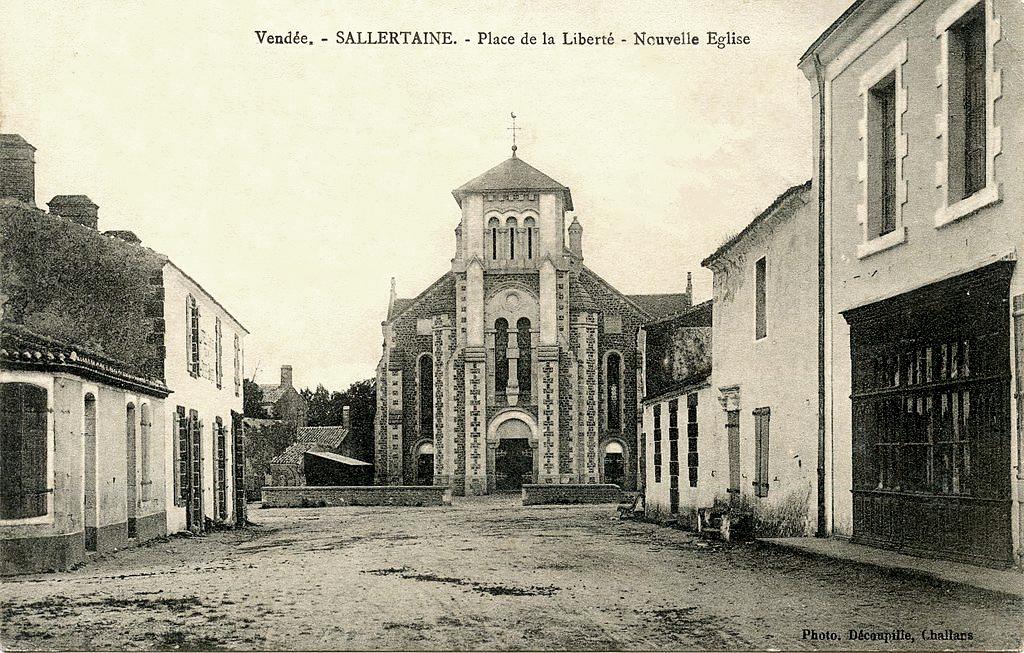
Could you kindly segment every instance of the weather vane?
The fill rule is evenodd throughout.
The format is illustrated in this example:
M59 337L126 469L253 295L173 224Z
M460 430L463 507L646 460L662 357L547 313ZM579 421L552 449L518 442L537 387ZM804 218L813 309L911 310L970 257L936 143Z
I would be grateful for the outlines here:
M508 130L512 132L513 143L512 144L512 155L516 156L517 147L516 142L516 131L521 128L516 127L516 116L513 111L511 114L512 126Z

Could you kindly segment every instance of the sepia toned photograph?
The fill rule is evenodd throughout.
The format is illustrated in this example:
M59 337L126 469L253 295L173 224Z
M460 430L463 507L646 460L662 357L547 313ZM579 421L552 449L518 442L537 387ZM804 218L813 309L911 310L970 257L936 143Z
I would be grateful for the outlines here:
M1024 0L541 0L125 2L0 0L0 651L1022 651L1024 640L1024 263Z

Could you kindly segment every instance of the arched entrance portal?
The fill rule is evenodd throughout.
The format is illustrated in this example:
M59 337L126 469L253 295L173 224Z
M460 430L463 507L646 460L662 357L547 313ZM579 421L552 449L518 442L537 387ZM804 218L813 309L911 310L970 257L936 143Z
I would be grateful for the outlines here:
M421 443L416 449L415 455L416 473L415 481L416 485L433 485L434 463L434 444L429 441Z
M603 465L603 482L617 485L621 488L624 488L625 478L625 462L624 449L621 443L613 440L607 443L604 448Z
M533 429L520 418L508 418L498 424L495 432L497 443L494 452L494 470L495 480L494 491L499 492L519 492L523 484L534 482L534 449L532 445Z

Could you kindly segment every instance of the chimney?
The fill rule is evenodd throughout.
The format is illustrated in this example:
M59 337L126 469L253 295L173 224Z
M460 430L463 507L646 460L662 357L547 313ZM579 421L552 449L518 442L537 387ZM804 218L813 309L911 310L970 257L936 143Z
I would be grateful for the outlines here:
M14 199L35 208L34 161L34 154L36 149L17 134L0 134L0 199Z
M291 365L283 365L281 368L281 376L280 385L283 387L292 387L293 381L293 369Z
M582 247L582 240L583 228L579 223L577 217L573 216L573 220L568 229L569 235L569 248L572 253L581 259L583 258Z
M350 417L350 406L345 405L347 406L343 406L342 421L342 426L347 429L351 428Z
M48 205L50 213L64 217L89 228L96 229L98 222L98 207L87 195L58 195L51 199Z
M687 294L689 303L692 305L692 294L693 290L692 281L692 272L687 271L687 275L686 294Z

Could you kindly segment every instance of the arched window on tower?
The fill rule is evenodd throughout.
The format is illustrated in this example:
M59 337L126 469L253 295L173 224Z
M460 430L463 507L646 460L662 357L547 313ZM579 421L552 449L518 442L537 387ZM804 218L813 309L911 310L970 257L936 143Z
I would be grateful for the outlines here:
M500 223L498 218L492 218L489 220L488 227L490 232L492 260L497 260L498 246L498 234Z
M616 352L610 352L606 358L606 384L607 430L614 432L622 431L621 408L621 356Z
M494 349L495 367L495 392L499 395L506 395L509 377L509 367L507 354L509 334L508 333L509 325L507 320L503 318L498 318L495 323L495 345Z
M515 217L509 217L506 223L509 247L509 256L510 260L514 260L516 255L516 235L518 223Z
M419 358L418 370L419 404L420 433L424 435L432 435L434 418L433 385L433 358L429 355L424 355Z
M531 392L532 364L531 356L532 352L531 324L529 319L524 317L519 319L517 323L517 342L519 349L519 354L517 372L517 379L521 395L528 404Z
M526 233L527 245L527 259L534 259L534 242L535 222L532 217L526 217L524 220L524 225Z

